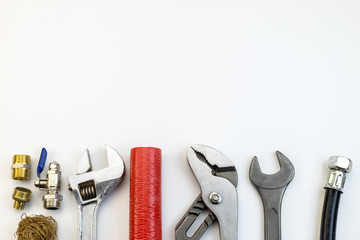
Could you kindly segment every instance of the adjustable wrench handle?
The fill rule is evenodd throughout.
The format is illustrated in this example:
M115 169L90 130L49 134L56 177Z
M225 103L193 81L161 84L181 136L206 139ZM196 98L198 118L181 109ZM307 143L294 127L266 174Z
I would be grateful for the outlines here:
M79 205L78 211L79 213L78 238L78 240L96 240L96 216L97 212L98 202L94 202L84 205Z
M281 240L281 205L284 192L285 192L286 186L281 188L275 189L264 189L258 188L261 197L263 202L264 212L264 228L265 240Z

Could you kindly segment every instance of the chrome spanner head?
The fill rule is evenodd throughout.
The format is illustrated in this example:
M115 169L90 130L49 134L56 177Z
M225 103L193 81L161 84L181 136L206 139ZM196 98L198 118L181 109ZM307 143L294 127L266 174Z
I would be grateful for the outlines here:
M78 164L76 175L68 178L69 184L69 190L73 191L78 207L79 220L78 229L78 240L96 240L96 217L97 207L105 197L109 195L122 180L124 175L124 163L120 155L110 146L106 145L107 158L108 162L108 167L96 171L92 171L92 166L88 149L85 150Z
M292 180L295 174L295 170L293 165L287 157L278 151L276 153L280 165L280 169L277 173L270 175L262 173L257 157L253 158L250 168L250 173L249 175L251 183L255 186L259 193L262 199L264 208L264 218L265 222L264 226L265 230L265 240L281 240L281 206L283 195L288 185Z

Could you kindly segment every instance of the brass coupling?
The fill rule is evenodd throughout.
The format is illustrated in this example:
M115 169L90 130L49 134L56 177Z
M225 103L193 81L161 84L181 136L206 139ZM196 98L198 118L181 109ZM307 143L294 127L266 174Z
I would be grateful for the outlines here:
M23 210L25 206L26 203L30 201L31 193L33 193L29 189L21 187L16 187L14 190L12 197L15 200L14 205L13 207L18 210Z
M59 194L59 192L61 185L61 177L60 164L56 162L51 162L49 165L49 169L47 173L46 178L44 179L39 178L34 184L35 186L41 190L45 190L46 192L42 199L43 201L43 205L45 209L59 209L61 206L61 201L63 200L63 196Z
M15 155L13 156L12 171L12 179L19 180L29 180L30 176L31 164L31 157L27 155L22 155L18 154L20 155Z

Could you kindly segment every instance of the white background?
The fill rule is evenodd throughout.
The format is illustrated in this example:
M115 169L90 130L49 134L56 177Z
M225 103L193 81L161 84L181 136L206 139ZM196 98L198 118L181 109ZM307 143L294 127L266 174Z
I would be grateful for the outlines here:
M74 197L66 188L68 176L74 175L77 163L85 147L90 149L95 170L106 166L104 147L105 142L116 148L123 157L127 172L125 180L100 206L98 217L98 239L128 239L129 159L130 148L138 146L155 146L163 149L163 240L173 240L175 226L200 191L199 187L186 161L186 151L191 144L198 143L209 145L221 151L235 163L239 177L239 239L263 239L263 216L261 198L248 180L248 169L253 156L257 155L264 173L274 173L279 169L274 152L280 149L296 166L296 176L286 192L283 203L282 226L283 240L318 239L328 156L343 155L354 159L354 170L349 175L340 205L337 239L358 239L360 165L358 161L360 157L360 81L360 2L356 0L342 1L286 0L217 1L213 0L89 1L46 1L0 0L0 180L1 184L0 221L1 239L13 239L21 213L52 215L59 223L58 239L77 239L77 213ZM48 149L48 161L59 161L63 172L63 205L60 211L47 211L42 208L41 192L33 187L38 159L42 146ZM25 183L10 179L11 157L17 153L31 154L33 166L31 180ZM14 186L30 187L33 191L32 200L23 211L13 210L11 196ZM219 239L216 225L204 235L203 240Z

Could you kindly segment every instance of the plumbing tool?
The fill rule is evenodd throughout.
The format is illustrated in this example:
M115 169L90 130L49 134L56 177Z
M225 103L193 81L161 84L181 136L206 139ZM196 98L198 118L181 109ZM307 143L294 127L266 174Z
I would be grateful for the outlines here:
M76 175L68 178L69 184L69 190L73 191L78 207L79 220L78 229L78 240L96 240L96 218L97 208L103 199L111 193L118 184L122 181L124 174L124 163L120 155L110 146L106 145L107 158L109 167L95 171L92 171L92 166L88 149L85 150L78 164Z
M238 181L238 177L236 169L233 163L224 155L220 152L210 147L202 145L194 145L187 151L187 160L201 188L201 193L176 226L175 235L176 240L199 240L213 222L217 220L219 224L220 236L220 240L237 240L238 226L238 200L236 188ZM187 234L189 229L201 213L205 212L205 210L209 210L205 220L196 231L190 238Z
M282 199L285 191L288 185L292 180L295 174L295 170L293 165L287 157L280 152L278 150L276 153L278 161L280 165L280 169L277 173L269 175L262 173L257 157L255 156L252 161L250 168L250 173L249 175L251 183L255 186L259 193L262 199L264 210L264 216L265 240L281 240L281 209Z

